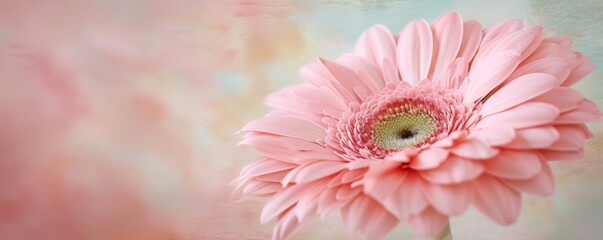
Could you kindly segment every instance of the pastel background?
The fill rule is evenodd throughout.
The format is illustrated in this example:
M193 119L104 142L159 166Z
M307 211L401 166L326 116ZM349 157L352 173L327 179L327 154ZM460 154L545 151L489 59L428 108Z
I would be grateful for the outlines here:
M575 87L603 107L603 0L430 1L426 0L352 1L335 0L305 1L252 0L102 1L85 0L27 1L0 1L0 239L183 239L270 239L271 224L260 225L259 215L264 199L238 202L229 185L244 165L258 158L259 154L249 147L236 145L239 137L236 133L245 123L268 112L262 101L268 93L300 81L296 69L320 56L331 60L351 50L357 37L368 27L379 22L397 33L412 19L424 18L430 21L447 11L459 11L465 19L476 19L486 26L508 18L521 18L532 24L543 25L548 36L566 36L573 39L575 48L593 59L598 68ZM473 209L461 217L451 219L454 239L603 239L603 126L591 125L596 137L588 142L585 161L554 163L558 190L548 198L526 197L519 220L512 226L500 227ZM293 235L290 239L361 239L346 233L338 215L324 222L315 220ZM401 225L386 239L416 239L406 226Z

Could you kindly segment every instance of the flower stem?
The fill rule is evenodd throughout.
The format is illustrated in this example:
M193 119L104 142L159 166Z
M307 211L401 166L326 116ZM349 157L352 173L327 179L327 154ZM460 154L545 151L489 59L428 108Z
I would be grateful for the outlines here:
M453 240L450 225L450 223L447 223L447 226L442 231L442 232L435 237L434 240Z

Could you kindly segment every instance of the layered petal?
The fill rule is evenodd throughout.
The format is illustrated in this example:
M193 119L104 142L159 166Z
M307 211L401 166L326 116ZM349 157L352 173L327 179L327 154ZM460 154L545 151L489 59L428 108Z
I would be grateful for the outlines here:
M527 151L507 150L502 152L494 158L484 162L483 164L487 173L498 178L511 179L529 179L542 171L539 152Z
M558 108L561 113L571 110L576 108L583 98L580 93L573 89L565 87L557 87L529 101L536 102L542 102L547 103L553 105Z
M541 73L550 75L556 78L558 84L561 84L568 76L572 70L570 62L566 59L558 57L546 57L548 58L543 58L532 61L523 62L513 74L508 78L514 79L527 74L537 73Z
M581 127L577 126L567 125L562 126L558 126L556 129L560 137L548 148L559 151L560 150L564 151L568 151L579 150L583 148L585 141L587 137L585 133Z
M556 128L551 126L540 126L531 128L521 129L516 132L516 138L514 138L512 142L504 145L505 148L522 149L538 149L545 148L550 146L559 139L560 135Z
M450 62L457 58L457 54L461 46L463 38L463 22L460 14L454 12L442 16L434 21L431 26L433 39L433 54L431 66L432 70L427 78L431 79L440 79L440 76Z
M488 175L482 175L475 183L476 192L474 204L484 214L496 222L502 225L508 225L514 222L519 215L521 204L521 197L520 193L504 184L495 178Z
M463 23L463 40L458 52L457 57L464 59L468 62L472 60L476 53L481 42L482 38L482 30L481 25L479 22L471 20Z
M355 50L356 53L371 61L376 66L380 69L384 80L390 82L395 82L399 81L397 65L395 65L396 61L396 42L392 33L385 27L381 25L376 25L364 32L357 42Z
M433 183L442 184L446 184L461 183L476 179L483 173L485 169L482 163L474 160L468 160L461 158L455 157L450 158L439 167L435 169L420 171L421 176L428 181Z
M428 208L419 214L411 216L408 220L409 225L411 226L414 231L421 235L429 237L433 237L440 233L444 229L448 223L448 217L438 212L432 208Z
M515 69L520 62L521 57L518 53L511 51L502 51L485 56L483 61L474 62L472 67L469 73L467 85L465 92L465 97L463 102L466 104L471 104L485 96L505 80Z
M461 183L459 184L442 185L440 184L430 184L425 187L425 195L428 200L435 210L447 216L459 215L465 212L473 200L475 189L473 183Z
M398 67L403 80L413 85L417 84L422 80L427 78L430 70L433 51L433 38L431 29L428 23L424 20L418 20L407 25L401 33L398 42L396 51Z
M484 128L474 131L474 135L479 138L483 139L484 142L491 146L499 146L507 144L515 140L516 138L516 132L514 128L509 126L501 125Z
M442 86L446 88L455 89L459 88L463 82L466 78L468 69L468 65L467 61L463 58L458 58L450 63L444 72L441 78L434 79Z
M458 145L452 147L451 152L455 155L463 158L472 159L489 159L493 157L499 153L499 150L482 141L480 138L472 137L460 142Z
M311 190L313 186L307 185L294 185L296 186L289 187L278 193L269 200L262 210L261 217L261 222L265 223L274 218L295 204L299 201L299 197L305 193Z
M517 180L509 179L503 180L504 183L517 191L524 192L539 196L547 196L551 195L554 191L555 187L555 182L554 177L552 171L550 167L546 161L541 161L541 166L542 170L536 175L531 178L527 179L521 179Z
M425 150L419 153L413 161L408 165L413 169L420 170L431 169L437 167L449 157L449 151L441 148L434 147Z
M252 163L248 165L242 169L240 174L243 176L250 177L259 176L285 170L289 170L294 168L298 166L298 165L285 162L268 158Z
M290 213L285 213L279 220L275 226L273 230L272 239L275 240L283 240L285 239L295 231L301 227L306 221L300 221L294 214Z
M301 170L297 171L295 177L295 182L299 184L300 183L304 183L309 182L332 175L341 172L345 167L345 162L331 161L317 161L319 162L314 162L300 167Z
M383 199L378 199L381 204L389 211L393 213L398 219L406 219L412 215L416 215L420 213L429 206L428 202L423 192L423 187L424 181L418 174L410 172L404 178L397 188L392 188L390 191L392 192L390 196Z
M570 86L574 84L578 81L583 78L593 70L595 66L593 62L588 58L578 53L577 62L577 64L565 81L562 84L562 86Z
M392 214L387 211L378 203L369 197L363 196L357 198L345 207L342 210L342 216L347 228L351 232L358 232L368 239L380 239L388 233L397 225L398 221Z
M315 122L302 117L290 115L291 116L276 116L268 117L248 123L242 130L247 131L260 132L295 138L313 142L324 137L326 135L325 128Z
M520 30L525 28L525 23L523 20L515 19L508 19L510 20L505 20L490 27L484 30L484 35L481 46L488 44L493 40L500 37Z
M483 104L481 113L485 116L503 111L520 104L526 101L541 95L557 86L560 82L554 77L548 74L536 73L527 74L512 80L491 95Z
M510 109L506 111L491 115L484 118L476 124L476 128L479 129L498 126L509 126L516 129L520 128L524 128L551 123L559 116L559 109L550 104L535 102L530 103L526 103Z
M475 61L481 61L483 57L501 51L511 51L520 54L522 60L528 57L540 44L543 38L543 29L539 26L532 26L530 27L526 27L516 31L512 31L508 33L498 32L500 35L494 37L494 32L488 32L482 41L482 45L475 57Z

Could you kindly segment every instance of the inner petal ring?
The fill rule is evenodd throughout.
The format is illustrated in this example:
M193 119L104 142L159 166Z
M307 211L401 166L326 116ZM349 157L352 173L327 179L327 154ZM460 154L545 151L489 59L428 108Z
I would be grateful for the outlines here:
M345 112L327 131L329 133L324 140L325 144L341 157L349 160L364 159L384 159L397 152L407 149L413 149L420 150L434 143L451 132L471 126L476 118L472 109L462 104L462 97L454 90L446 89L431 83L427 83L417 86L411 86L404 84L394 85L390 84L381 92L371 96L360 104L350 104L349 112Z

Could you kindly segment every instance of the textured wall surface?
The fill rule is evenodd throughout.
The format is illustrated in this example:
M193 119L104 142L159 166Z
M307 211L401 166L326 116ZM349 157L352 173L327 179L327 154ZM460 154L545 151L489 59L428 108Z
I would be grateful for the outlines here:
M1 1L0 6L0 145L0 239L270 239L271 224L261 225L258 217L264 200L237 202L229 185L243 166L260 156L248 146L236 146L239 137L236 133L246 122L260 117L270 110L261 103L268 93L301 81L297 74L298 68L320 57L333 59L351 50L357 37L369 26L379 23L398 33L412 19L424 18L430 21L447 11L459 11L465 19L476 19L486 27L507 18L519 18L544 27L547 36L566 36L573 39L575 48L591 58L598 68L575 87L587 97L603 106L603 10L603 0L566 1L538 0L483 1L421 0L331 0L309 1L269 0L133 1L61 1ZM603 239L603 187L603 126L591 125L596 137L587 142L585 161L555 163L557 192L548 198L524 197L522 212L517 223L506 227L498 226L473 209L451 222L454 239ZM324 222L315 220L293 235L290 239L360 239L346 233L338 215ZM407 227L401 225L385 239L416 239Z

